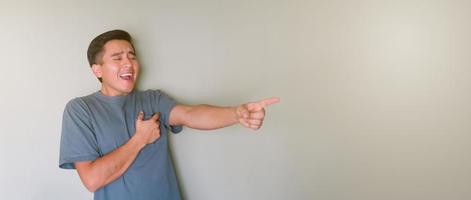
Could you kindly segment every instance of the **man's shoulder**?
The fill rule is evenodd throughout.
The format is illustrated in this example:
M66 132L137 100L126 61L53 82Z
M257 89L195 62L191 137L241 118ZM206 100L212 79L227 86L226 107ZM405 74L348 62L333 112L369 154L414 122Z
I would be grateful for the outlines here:
M94 99L93 97L95 93L94 93L84 96L75 97L69 100L65 107L65 110L67 110L74 109L72 110L82 109L86 108L88 103L86 102L95 101L92 99Z

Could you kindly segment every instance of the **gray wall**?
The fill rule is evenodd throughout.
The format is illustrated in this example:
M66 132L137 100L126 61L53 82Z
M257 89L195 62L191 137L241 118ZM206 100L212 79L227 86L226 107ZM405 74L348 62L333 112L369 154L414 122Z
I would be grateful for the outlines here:
M278 95L283 101L269 108L264 128L256 134L239 126L208 132L187 129L171 138L172 147L179 178L186 198L192 200L215 199L268 199L391 200L401 199L452 200L471 199L471 135L471 78L471 23L471 1L303 1L299 0L271 1L266 0L234 1L175 1L171 0L137 1L12 1L0 0L0 93L0 198L14 200L90 199L92 195L83 188L75 171L58 169L58 157L61 117L64 106L71 98L88 94L100 89L88 66L85 54L88 43L96 34L120 27L133 33L143 69L140 89L163 89L183 103L203 103L230 105Z

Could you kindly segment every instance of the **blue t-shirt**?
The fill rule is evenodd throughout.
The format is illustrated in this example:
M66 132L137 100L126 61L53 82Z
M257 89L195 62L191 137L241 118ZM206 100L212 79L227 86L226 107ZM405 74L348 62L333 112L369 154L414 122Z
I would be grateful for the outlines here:
M135 123L139 112L144 111L146 120L154 113L160 112L160 137L156 142L146 145L141 151L125 173L117 179L94 193L94 200L150 200L163 199L168 200L181 199L180 194L168 145L168 129L175 133L182 131L182 126L170 127L169 122L169 113L177 103L159 90L135 91L125 96L105 96L100 92L96 92L90 95L73 99L66 106L63 116L60 151L59 167L65 169L75 169L74 162L80 161L95 160L103 156L126 143L131 138L135 131Z

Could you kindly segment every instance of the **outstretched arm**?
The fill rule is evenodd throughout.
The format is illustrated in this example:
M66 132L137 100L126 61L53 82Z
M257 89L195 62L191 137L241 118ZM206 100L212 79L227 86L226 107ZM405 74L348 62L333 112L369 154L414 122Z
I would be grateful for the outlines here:
M270 105L279 102L279 98L269 98L256 102L246 103L238 106L230 107L223 107L208 105L185 105L179 104L172 109L169 120L170 125L184 125L191 128L202 130L211 130L225 127L239 123L248 128L256 130L261 127L265 116L265 108Z

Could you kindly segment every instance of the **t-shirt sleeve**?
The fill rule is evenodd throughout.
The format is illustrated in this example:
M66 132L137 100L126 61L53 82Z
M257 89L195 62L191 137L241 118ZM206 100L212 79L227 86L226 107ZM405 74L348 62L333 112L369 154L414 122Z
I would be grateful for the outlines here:
M183 127L181 125L175 126L171 126L169 122L170 114L171 110L177 105L177 102L162 91L158 90L154 91L155 98L157 102L158 108L161 113L161 116L164 123L167 128L170 128L171 132L176 133L177 133L181 132Z
M60 146L59 167L65 169L75 169L74 162L80 161L95 160L100 156L97 141L92 126L88 108L84 101L79 98L76 98L68 103L65 108L63 115L61 137Z

